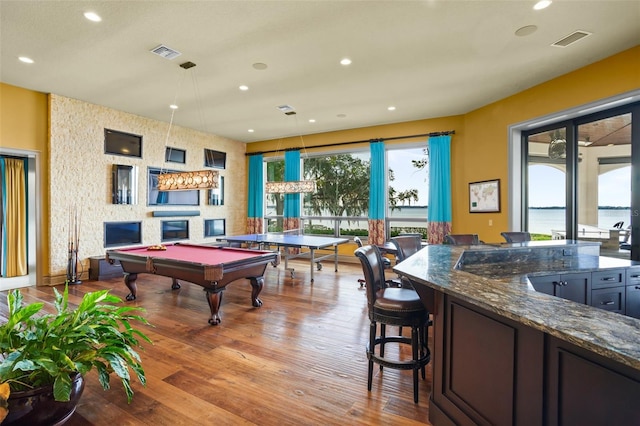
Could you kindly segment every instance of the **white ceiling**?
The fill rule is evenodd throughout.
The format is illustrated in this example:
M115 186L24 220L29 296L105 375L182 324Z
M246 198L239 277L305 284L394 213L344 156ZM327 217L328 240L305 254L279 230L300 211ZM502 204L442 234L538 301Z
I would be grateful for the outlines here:
M640 0L556 0L546 10L533 11L534 1L517 0L329 1L0 1L0 82L48 93L53 93L167 122L172 117L168 105L178 100L173 123L246 142L428 118L462 114L627 49L640 43ZM589 36L563 49L550 45L577 30L589 32ZM149 52L161 43L182 53L171 61ZM99 24L84 19L84 11L94 11L103 18ZM515 36L516 29L530 25L538 28L528 36ZM298 114L287 116L276 107L285 104L293 106ZM189 60L197 66L186 71L178 65ZM28 65L17 60L24 55L36 61ZM338 63L345 56L354 62L346 67ZM253 63L266 63L265 70L255 70ZM250 86L248 92L237 89L242 84Z

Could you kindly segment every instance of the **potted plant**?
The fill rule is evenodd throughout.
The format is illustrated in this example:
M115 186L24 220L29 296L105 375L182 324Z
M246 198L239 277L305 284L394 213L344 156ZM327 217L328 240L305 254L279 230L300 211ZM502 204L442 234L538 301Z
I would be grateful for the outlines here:
M0 326L0 383L9 383L8 414L2 426L16 422L22 424L60 424L70 417L84 387L84 375L96 367L102 389L109 389L109 379L112 372L120 378L129 402L133 397L130 369L134 372L140 382L145 386L146 378L136 348L141 348L139 339L152 343L145 334L132 326L132 322L149 325L146 319L138 314L143 308L117 305L123 300L105 290L86 293L77 308L71 309L68 302L68 285L62 294L54 287L55 299L54 304L56 312L52 314L39 314L45 304L38 302L23 306L23 296L19 290L10 291L7 298L9 312L7 322ZM53 413L61 418L42 420L40 411ZM32 408L37 401L45 404L42 410Z

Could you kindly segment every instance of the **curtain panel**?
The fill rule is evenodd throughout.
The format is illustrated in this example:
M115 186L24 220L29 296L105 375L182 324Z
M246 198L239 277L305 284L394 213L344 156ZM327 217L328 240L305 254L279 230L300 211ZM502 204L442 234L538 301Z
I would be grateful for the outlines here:
M284 208L285 230L292 229L287 226L295 226L295 224L299 222L301 207L300 208L301 197L299 193L288 193L284 195ZM298 150L285 151L284 176L284 181L299 181L301 173L300 166L300 151ZM296 221L287 221L287 219L299 219Z
M0 158L0 181L2 201L1 224L1 253L0 276L7 277L23 276L28 274L27 259L27 192L26 159Z
M428 244L442 244L445 236L451 233L452 208L451 193L451 173L450 144L451 138L449 135L430 137L428 142L429 150L429 189L428 212Z
M247 233L252 234L256 233L259 234L263 233L264 215L264 200L263 163L263 158L262 154L249 156L249 169L247 222L246 227Z
M385 225L386 203L387 192L385 182L385 150L383 141L375 141L370 143L370 173L368 229L369 233L368 244L379 245L384 244L386 240Z

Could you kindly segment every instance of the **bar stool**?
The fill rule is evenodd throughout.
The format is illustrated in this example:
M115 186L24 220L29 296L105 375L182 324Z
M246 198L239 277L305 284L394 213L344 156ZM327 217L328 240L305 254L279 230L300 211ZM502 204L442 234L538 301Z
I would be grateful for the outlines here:
M414 402L418 404L418 376L420 370L423 380L425 377L425 367L430 361L430 353L427 343L429 320L429 314L415 290L406 288L388 287L385 283L384 271L381 254L377 246L368 245L358 249L354 252L361 262L366 282L368 313L370 324L369 342L366 349L368 361L368 391L372 389L373 363L379 364L381 370L385 367L413 371ZM385 346L389 343L406 344L411 346L412 359L402 359L398 356L392 359L385 356ZM386 325L411 328L411 337L397 336L386 336Z

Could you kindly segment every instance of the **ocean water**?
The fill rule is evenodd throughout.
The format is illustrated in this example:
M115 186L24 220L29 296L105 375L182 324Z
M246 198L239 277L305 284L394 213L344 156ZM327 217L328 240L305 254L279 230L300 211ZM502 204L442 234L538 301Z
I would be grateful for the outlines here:
M534 233L547 234L551 234L551 230L564 230L565 226L565 209L529 209L529 232ZM611 229L614 224L618 222L624 222L623 229L631 224L631 209L598 209L598 224L584 224L587 225L596 226L603 229Z
M529 209L529 232L533 233L546 234L551 235L553 230L565 230L565 210L560 208L556 209ZM608 230L616 223L622 221L624 222L623 229L631 224L631 209L599 209L598 214L598 224L584 224ZM389 219L393 220L392 227L418 227L422 225L418 222L403 222L402 218L424 218L426 227L427 207L401 207L390 214ZM352 222L349 225L346 221L341 224L341 228L367 228L366 221ZM334 227L332 221L323 221L313 220L314 225L323 225L330 228ZM273 214L275 213L273 208L267 208L267 214Z

